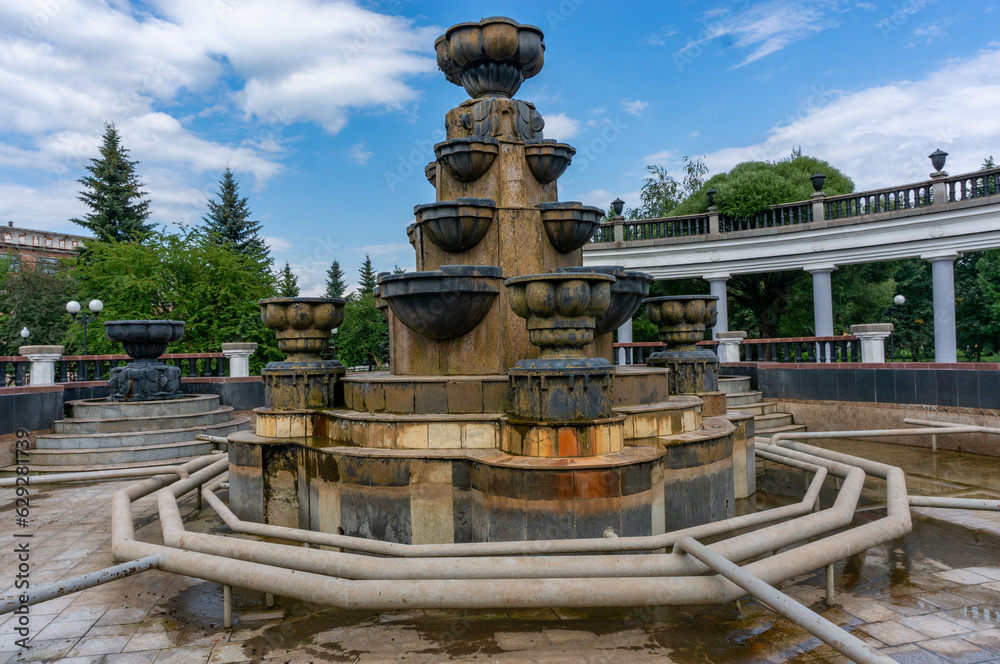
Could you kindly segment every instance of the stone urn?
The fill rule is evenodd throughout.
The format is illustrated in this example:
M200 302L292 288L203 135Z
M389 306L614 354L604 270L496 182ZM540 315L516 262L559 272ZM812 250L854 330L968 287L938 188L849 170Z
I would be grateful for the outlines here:
M461 197L451 201L443 201L415 206L414 211L417 225L431 242L446 251L458 253L466 251L476 246L483 238L494 220L496 209L495 201L488 199L466 198Z
M518 420L534 422L588 422L609 416L611 412L611 389L613 385L613 368L606 358L589 358L584 355L582 348L593 341L596 318L606 312L611 300L611 287L615 280L614 276L593 272L570 273L563 272L519 277L506 280L511 309L520 317L525 319L530 342L541 350L538 359L521 359L509 370L512 392L512 413Z
M552 246L561 253L569 253L586 245L599 227L605 214L603 210L577 202L545 202L535 206L541 210L543 227Z
M347 370L334 360L323 360L322 355L329 347L330 333L343 322L345 300L340 298L295 297L263 299L259 301L262 322L269 328L276 331L279 349L287 354L286 361L269 363L262 372L266 398L270 408L276 410L294 410L328 408L342 402L342 387L337 379Z
M435 43L438 66L449 82L464 87L471 98L490 96L513 97L523 82L539 73L544 63L544 45L542 31L534 26L520 24L510 18L490 17L477 22L460 23L449 28Z
M663 352L651 354L646 363L653 366L668 366L671 370L670 377L671 391L677 393L703 393L717 390L718 358L713 351L699 348L696 344L704 339L705 332L716 324L718 315L717 306L718 297L706 295L691 295L687 296L670 296L649 298L644 301L648 319L658 327L660 339L668 348Z
M611 287L611 301L607 310L595 319L595 336L599 336L612 332L631 319L642 305L643 299L648 295L649 285L654 279L650 274L628 270L620 266L595 266L591 267L579 267L559 268L557 272L577 273L596 272L614 276L616 280Z
M535 178L540 184L548 184L555 181L564 173L571 163L576 150L569 145L549 139L530 139L525 141L525 158L530 170Z
M491 167L499 151L499 142L493 138L478 136L473 136L466 138L455 138L435 145L434 150L437 157L445 166L450 174L461 182L472 182L483 176Z
M143 401L168 399L182 396L180 389L181 371L179 367L166 365L158 359L166 350L168 344L183 338L184 322L159 320L120 320L104 322L105 334L109 340L121 343L133 362L125 366L112 368L108 384L111 389L110 399L117 401Z

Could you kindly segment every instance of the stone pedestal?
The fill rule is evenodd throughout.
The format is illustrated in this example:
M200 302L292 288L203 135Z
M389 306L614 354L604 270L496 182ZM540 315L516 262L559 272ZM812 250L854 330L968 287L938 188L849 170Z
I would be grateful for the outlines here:
M861 348L861 362L866 363L885 363L885 355L884 341L892 333L894 326L890 322L881 324L864 324L851 326L851 333L858 337Z
M258 344L254 343L222 343L221 350L223 354L229 361L229 377L249 377L250 373L249 368L249 358L257 348Z
M747 337L746 331L724 331L715 333L719 344L719 351L718 355L721 363L733 363L741 361L740 354L740 347L742 340Z
M29 384L33 386L55 384L55 363L64 354L64 346L49 346L37 345L35 346L20 346L19 353L23 356L27 357L31 363L30 367Z
M108 384L111 390L110 399L116 401L138 401L176 398L182 396L180 388L181 371L179 367L166 365L155 360L135 360L134 362L123 367L112 367Z
M671 394L697 394L705 392L714 392L718 390L718 374L719 358L711 351L695 350L697 351L666 351L652 354L646 359L649 366L669 368L669 384Z
M262 372L266 400L270 409L275 410L326 409L343 403L343 389L338 380L347 370L338 363L327 361L291 361L269 363Z
M613 417L584 423L540 424L536 422L523 422L510 418L506 418L501 441L501 450L514 455L547 458L564 458L601 456L620 452L624 447L624 425L626 418L623 414Z
M610 417L612 408L612 391L614 384L614 369L611 365L591 367L553 367L537 366L540 361L520 363L509 371L512 397L511 413L514 418L535 422L581 422Z

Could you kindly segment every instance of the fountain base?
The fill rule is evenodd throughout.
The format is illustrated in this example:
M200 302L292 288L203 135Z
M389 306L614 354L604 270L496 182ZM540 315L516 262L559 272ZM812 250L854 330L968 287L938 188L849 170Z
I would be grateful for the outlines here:
M146 363L136 361L125 366L112 368L108 385L111 390L110 401L149 401L176 398L182 396L180 388L181 371L179 367L166 365L158 362Z
M269 363L261 373L265 389L265 400L273 410L294 410L304 408L330 408L343 402L343 389L338 380L347 370L336 361L288 361Z

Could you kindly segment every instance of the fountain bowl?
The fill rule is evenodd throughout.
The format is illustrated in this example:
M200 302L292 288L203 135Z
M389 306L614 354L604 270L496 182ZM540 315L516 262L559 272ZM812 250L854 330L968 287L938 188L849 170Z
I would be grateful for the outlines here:
M473 182L486 174L492 165L499 151L499 142L493 138L478 136L463 138L455 138L435 145L434 150L437 157L444 165L450 174L461 182Z
M449 340L463 335L474 329L486 315L498 294L502 273L500 267L473 265L443 265L440 270L386 275L379 279L380 296L404 325L415 332L435 340Z
M343 322L346 299L338 298L306 297L291 297L289 298L271 298L259 300L262 321L268 328L276 331L279 349L289 355L288 360L293 361L321 360L320 356L328 347L331 330L338 327Z
M542 184L547 184L556 180L564 173L571 163L576 151L572 146L549 139L530 139L525 142L525 158L530 169L536 180Z
M507 17L489 17L477 22L460 23L451 27L434 42L439 68L451 83L463 86L472 99L485 96L513 97L523 81L538 74L544 63L544 44L542 31L534 26L520 24Z
M496 206L494 201L489 199L459 198L453 201L443 201L415 206L414 211L418 225L432 242L440 248L450 252L462 252L470 249L477 245L485 235L494 219Z
M538 204L536 207L542 211L542 222L546 233L553 247L562 253L569 253L586 245L600 226L605 211L598 208L583 205L579 202L554 202Z
M582 347L594 340L595 318L606 311L610 303L610 286L616 280L613 276L594 272L574 273L556 273L529 275L509 279L504 283L510 290L510 307L520 317L526 319L530 343L542 348L542 360L582 358Z
M105 332L108 339L114 342L122 343L127 354L135 360L140 361L153 361L165 352L169 343L182 339L185 323L181 321L157 320L119 320L104 322Z
M617 279L611 286L611 302L606 312L595 318L595 336L599 336L612 332L631 319L642 305L643 299L648 295L649 285L655 279L645 272L627 270L620 266L595 266L593 267L579 267L559 268L557 272L577 273L596 272L613 276Z
M688 295L686 296L668 296L649 298L645 300L647 316L658 328L661 341L668 346L670 351L695 351L697 342L703 339L705 330L716 325L718 315L717 304L718 297L706 295Z

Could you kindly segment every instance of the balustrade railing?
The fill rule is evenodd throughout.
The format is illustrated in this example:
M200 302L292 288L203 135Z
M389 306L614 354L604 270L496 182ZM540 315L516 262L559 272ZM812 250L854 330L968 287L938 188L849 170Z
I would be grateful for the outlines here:
M623 227L624 240L628 241L704 235L709 233L709 215L704 214L624 222Z
M666 350L666 345L658 342L631 342L629 343L617 343L613 344L614 350L614 364L626 366L637 365L635 366L645 365L646 361L650 354L661 351Z
M132 360L126 355L89 355L85 356L63 356L55 362L55 383L63 383L109 380L111 368L125 365ZM166 354L161 357L165 364L181 367L181 377L220 377L229 375L229 360L221 353ZM27 357L17 356L0 356L0 387L28 386L30 378L30 361Z
M784 338L774 339L743 339L740 344L740 361L749 362L815 363L861 363L861 347L857 337L850 335L845 336ZM643 365L651 353L664 350L667 346L658 342L614 343L614 364L619 365ZM711 348L717 352L718 341L702 341L699 346Z
M1000 193L1000 169L995 169L949 178L946 181L949 202L953 202L996 195Z
M748 217L733 217L725 215L720 215L720 232L727 232L744 231L808 223L813 221L812 201L796 202L773 206L769 209Z
M899 187L873 190L824 199L825 219L830 220L925 207L932 203L932 184L928 182Z

